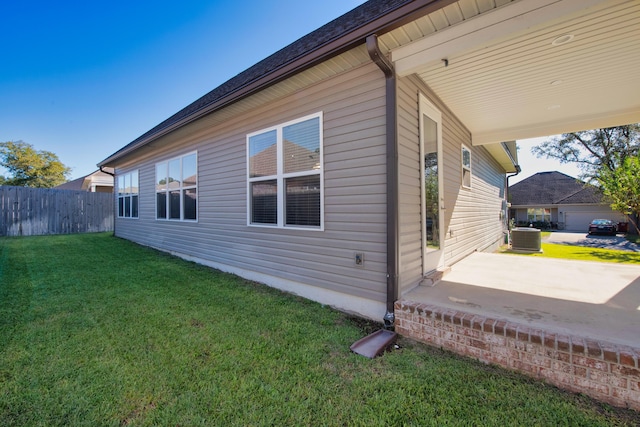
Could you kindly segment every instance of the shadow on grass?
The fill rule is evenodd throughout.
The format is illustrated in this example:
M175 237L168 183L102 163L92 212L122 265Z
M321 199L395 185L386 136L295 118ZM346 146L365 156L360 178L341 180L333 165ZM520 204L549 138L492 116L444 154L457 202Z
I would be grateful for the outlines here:
M607 262L621 263L636 264L640 262L640 256L638 253L630 252L627 253L609 252L593 250L590 250L585 252L590 256L602 261Z
M632 243L637 244L635 245L640 245L640 236L627 234L626 236L625 234L625 239Z

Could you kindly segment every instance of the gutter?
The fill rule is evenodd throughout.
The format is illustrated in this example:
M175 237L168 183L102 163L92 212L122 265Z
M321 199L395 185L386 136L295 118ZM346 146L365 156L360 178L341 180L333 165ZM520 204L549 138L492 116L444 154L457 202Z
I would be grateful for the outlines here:
M516 172L514 174L508 175L506 177L506 184L505 199L508 203L508 200L509 178L516 176L520 173L521 173L521 168L520 166L514 158L511 152L508 148L507 146L507 142L502 142L501 144L515 168Z
M522 172L521 171L521 167L520 166L514 158L511 152L508 148L506 142L502 142L501 144L515 168L516 170L515 174L507 175L506 180L507 178L507 191L508 193L509 182L509 178L510 178L517 175Z
M395 319L394 308L395 302L398 298L399 244L398 240L399 232L399 208L398 185L398 156L396 122L396 77L393 65L380 51L376 34L371 34L366 37L366 45L370 58L384 72L386 83L386 169L387 179L386 183L387 225L387 283L386 312L383 318L385 327L357 341L349 347L351 351L368 358L375 358L391 348L397 339L397 333L393 331Z
M521 173L521 169L520 165L516 164L517 165L514 165L516 169L516 173L509 175L507 175L507 189L508 187L508 182L509 178L516 176L520 173Z
M510 178L518 175L521 171L521 167L513 157L510 151L506 145L506 142L501 142L502 146L513 164L516 170L515 174L507 175L506 177L505 200L507 204L507 224L509 224L510 212L509 201L509 180Z
M501 145L505 152L516 169L516 174L512 176L514 176L520 173L521 172L520 167L518 163L512 154L507 144L511 142L511 143L516 141L507 141L505 142L501 142ZM517 146L516 149L517 151Z
M387 180L386 184L387 226L387 285L386 312L383 318L385 329L393 329L395 319L394 308L395 301L398 299L399 245L398 239L399 231L398 160L397 134L396 125L396 77L393 65L382 53L379 48L377 35L373 34L366 37L366 45L371 60L384 72L386 83L386 170Z
M99 166L100 173L101 172L105 173L109 175L110 175L115 178L115 173L112 173L107 171L103 169L105 167L103 166Z
M509 175L506 176L506 189L505 194L506 192L505 199L507 202L508 204L509 186L509 178L516 176L520 173L521 173L521 169L520 165L516 164L515 163L516 173Z

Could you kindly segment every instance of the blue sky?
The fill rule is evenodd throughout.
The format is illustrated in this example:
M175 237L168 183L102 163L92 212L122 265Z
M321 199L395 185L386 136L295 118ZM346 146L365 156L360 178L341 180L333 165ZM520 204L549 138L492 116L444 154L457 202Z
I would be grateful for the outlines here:
M522 170L520 174L509 179L509 184L514 184L538 172L553 171L558 171L573 177L578 178L581 172L576 164L562 164L557 160L542 158L538 158L531 153L531 148L543 142L546 138L534 138L518 141L518 160L521 166Z
M72 179L95 171L97 163L190 103L242 71L299 38L361 4L363 0L332 0L312 1L277 0L211 1L185 0L179 1L48 1L6 1L0 7L4 35L0 41L0 141L23 140L38 149L55 152L64 164L73 168Z
M280 0L208 1L191 0L175 1L44 1L3 1L0 12L3 18L3 36L0 42L0 141L23 140L38 149L55 152L64 164L72 168L71 178L78 178L95 170L97 163L190 103L235 75L299 38L361 4L364 0L333 0L311 1ZM536 164L533 157L524 167L523 177L541 170L562 170L557 162ZM519 154L525 157L531 145L525 143Z

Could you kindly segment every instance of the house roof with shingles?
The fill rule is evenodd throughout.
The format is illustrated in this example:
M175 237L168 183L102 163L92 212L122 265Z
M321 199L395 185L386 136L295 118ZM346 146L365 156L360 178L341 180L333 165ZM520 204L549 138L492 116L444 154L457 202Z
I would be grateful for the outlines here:
M555 171L550 172L539 172L509 187L509 200L512 206L543 206L567 204L598 204L602 203L602 194L598 188L565 174Z
M69 190L84 191L90 189L91 184L94 184L105 187L113 187L113 176L100 170L97 170L89 174L71 181L56 186L55 188L65 190Z
M370 0L294 42L232 78L176 113L116 152L97 165L103 166L156 139L180 127L229 104L278 82L296 73L365 42L365 38L370 34L387 32L404 24L416 13L425 14L427 9L435 10L450 4L452 0Z
M83 190L82 186L85 178L85 176L84 176L74 180L66 182L55 187L55 188L65 190L74 190L79 191Z

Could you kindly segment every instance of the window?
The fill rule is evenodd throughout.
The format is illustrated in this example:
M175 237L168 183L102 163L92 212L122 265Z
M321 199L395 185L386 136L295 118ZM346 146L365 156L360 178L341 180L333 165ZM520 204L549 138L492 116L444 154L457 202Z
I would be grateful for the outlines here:
M118 175L117 180L118 187L117 191L118 199L118 217L123 218L138 218L139 191L138 186L138 170L124 174Z
M471 152L466 146L462 145L461 154L462 179L462 186L466 188L471 188Z
M532 223L535 222L551 222L551 209L547 208L527 208L527 220Z
M156 164L156 219L179 220L197 220L197 153L192 153L183 156L171 159L167 161Z
M300 119L247 135L248 171L248 224L279 227L300 227L321 229L323 225L322 152L322 114L318 113Z

